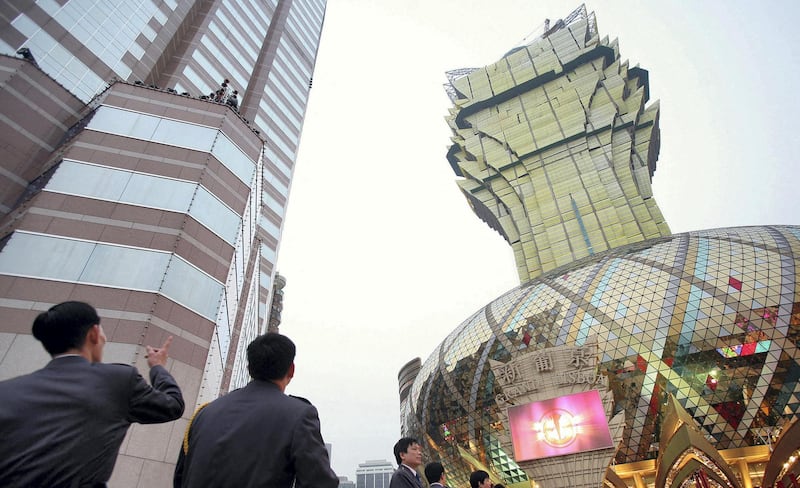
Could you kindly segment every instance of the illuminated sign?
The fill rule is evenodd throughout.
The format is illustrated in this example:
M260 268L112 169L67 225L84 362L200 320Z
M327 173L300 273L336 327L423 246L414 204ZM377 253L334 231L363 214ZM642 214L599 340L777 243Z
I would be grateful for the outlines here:
M507 410L516 462L544 458L614 447L600 395L597 389L512 407Z

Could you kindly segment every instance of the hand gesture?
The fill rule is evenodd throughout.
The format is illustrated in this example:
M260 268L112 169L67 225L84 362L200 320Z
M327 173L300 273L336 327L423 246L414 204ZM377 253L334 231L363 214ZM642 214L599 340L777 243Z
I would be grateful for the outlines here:
M169 336L161 347L157 348L150 346L146 346L146 353L145 357L147 360L148 366L151 368L156 365L166 366L168 355L169 346L173 339L173 337Z

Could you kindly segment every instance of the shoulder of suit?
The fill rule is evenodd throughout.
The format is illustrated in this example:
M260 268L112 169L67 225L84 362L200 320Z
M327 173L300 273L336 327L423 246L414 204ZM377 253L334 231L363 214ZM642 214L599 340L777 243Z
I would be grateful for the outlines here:
M129 364L119 363L112 363L94 362L89 365L94 368L118 372L123 373L130 373L133 371L138 371L135 367Z
M301 401L309 405L313 405L312 404L308 399L301 397L293 395L287 395L290 397Z
M138 376L148 376L147 372L142 373L134 366L130 364L118 363L109 363L95 362L90 365L97 370L101 370L106 372L109 374L114 374L127 376L132 378ZM164 374L156 368L150 368L151 370L155 369L155 374L158 375ZM163 372L169 373L165 368Z

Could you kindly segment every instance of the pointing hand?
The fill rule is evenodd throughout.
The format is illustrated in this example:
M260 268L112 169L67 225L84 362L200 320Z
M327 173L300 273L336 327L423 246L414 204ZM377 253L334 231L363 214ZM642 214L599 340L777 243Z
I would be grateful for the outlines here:
M148 366L152 368L153 366L158 365L165 366L168 358L168 353L169 347L174 337L169 336L161 347L157 348L150 346L146 346L146 353L145 358L147 358Z

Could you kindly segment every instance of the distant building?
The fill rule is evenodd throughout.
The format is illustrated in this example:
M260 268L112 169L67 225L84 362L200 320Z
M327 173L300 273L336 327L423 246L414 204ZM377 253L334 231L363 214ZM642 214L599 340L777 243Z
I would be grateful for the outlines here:
M359 464L356 474L356 488L388 488L390 483L391 477L394 471L393 464L385 460L369 460Z
M352 481L348 480L348 478L343 476L339 476L339 483L338 487L341 488L356 488L356 483Z

